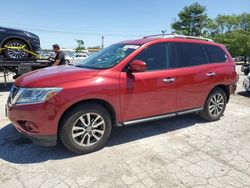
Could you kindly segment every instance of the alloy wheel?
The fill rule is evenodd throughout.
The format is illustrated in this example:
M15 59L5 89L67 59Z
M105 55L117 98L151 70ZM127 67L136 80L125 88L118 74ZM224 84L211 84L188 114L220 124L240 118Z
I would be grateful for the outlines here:
M105 122L102 116L96 113L94 113L90 112L92 113L87 113L79 117L75 122L72 128L72 137L75 142L76 143L81 146L87 147L95 144L99 142L99 140L103 137L105 130Z
M9 57L13 59L21 59L25 57L27 53L28 52L26 52L22 50L8 48L7 51ZM14 42L10 42L7 46L12 47L23 47L21 46L26 45L17 41Z
M223 111L225 103L224 99L222 94L219 93L215 94L215 95L211 97L211 99L209 103L209 111L212 116L216 116L221 115L219 114Z

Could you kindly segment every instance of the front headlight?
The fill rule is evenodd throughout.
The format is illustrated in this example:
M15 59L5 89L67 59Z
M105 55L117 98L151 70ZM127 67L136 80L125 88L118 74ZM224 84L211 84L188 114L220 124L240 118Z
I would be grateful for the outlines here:
M46 101L58 94L62 89L63 88L20 88L16 96L17 96L15 101L13 101L13 104L28 104L41 103Z
M24 32L28 37L33 38L38 38L35 34L28 32Z

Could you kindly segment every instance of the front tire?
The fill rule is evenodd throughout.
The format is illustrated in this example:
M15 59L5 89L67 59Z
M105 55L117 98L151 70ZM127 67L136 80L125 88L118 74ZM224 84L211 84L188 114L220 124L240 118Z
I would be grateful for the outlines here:
M14 59L18 60L27 58L29 55L29 53L27 51L15 49L8 48L4 50L4 55L5 57L10 59ZM13 47L23 47L21 46L25 45L25 49L28 50L28 46L27 45L24 41L16 39L12 39L8 41L7 41L4 46L5 48L6 46Z
M59 134L62 142L67 149L74 153L79 154L84 154L92 152L101 149L106 143L110 135L112 126L110 115L105 108L99 105L94 103L89 103L91 104L86 104L80 105L74 108L64 116L62 120L60 125L61 129Z
M201 117L207 121L215 121L220 119L220 118L223 114L225 110L227 101L227 97L224 91L220 88L217 88L210 92L210 93L205 103L203 111L200 113Z

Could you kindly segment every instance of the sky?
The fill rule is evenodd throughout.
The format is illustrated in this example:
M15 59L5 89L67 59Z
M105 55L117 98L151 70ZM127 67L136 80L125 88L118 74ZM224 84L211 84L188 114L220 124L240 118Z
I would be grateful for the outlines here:
M250 12L250 0L173 0L87 0L8 0L1 0L0 5L0 26L4 27L8 27L26 30L37 34L40 38L42 48L50 49L52 44L57 43L64 48L72 48L76 47L76 39L80 39L85 41L85 46L94 46L101 45L101 36L104 36L104 45L106 46L124 40L140 38L145 35L158 34L163 30L167 30L167 32L171 33L171 24L178 16L178 12L182 10L184 6L190 5L196 1L206 7L208 16L213 19L219 14L239 14L245 12Z

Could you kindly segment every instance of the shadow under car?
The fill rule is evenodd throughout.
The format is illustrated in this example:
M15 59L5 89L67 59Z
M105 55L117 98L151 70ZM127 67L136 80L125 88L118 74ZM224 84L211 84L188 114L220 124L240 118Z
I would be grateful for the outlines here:
M63 145L59 142L57 146L51 147L46 147L35 145L27 138L22 135L16 130L12 124L8 124L0 130L0 158L11 163L23 164L32 163L37 163L49 160L56 160L78 156L72 153L65 149ZM159 120L150 122L127 126L121 127L113 127L111 135L105 147L109 147L126 143L131 142L145 138L162 134L192 126L198 123L202 123L206 122L194 114L190 114L177 117Z

